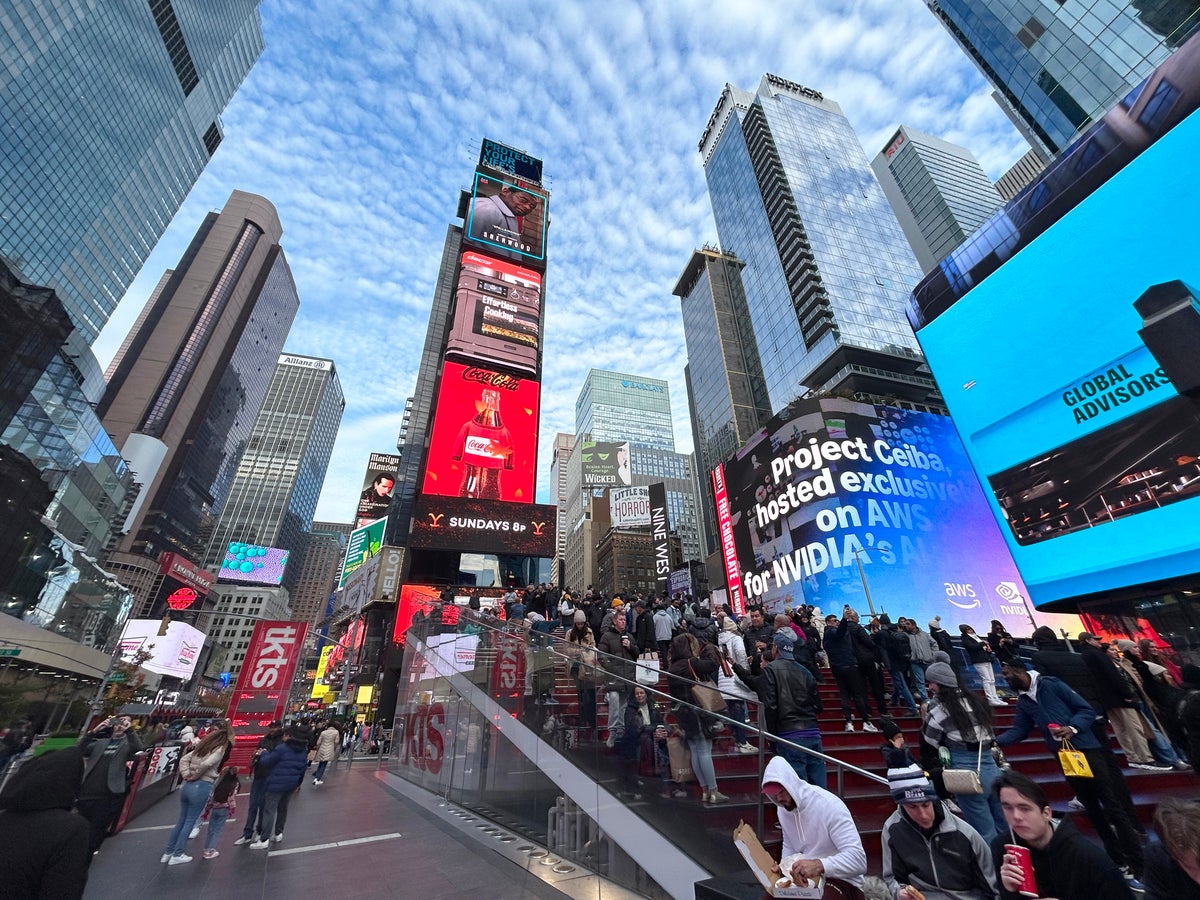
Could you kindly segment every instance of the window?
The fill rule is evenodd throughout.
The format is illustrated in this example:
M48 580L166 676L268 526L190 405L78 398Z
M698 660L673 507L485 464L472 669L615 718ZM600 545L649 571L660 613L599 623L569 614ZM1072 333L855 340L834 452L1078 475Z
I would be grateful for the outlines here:
M1164 79L1157 87L1138 118L1138 122L1154 133L1160 128L1180 94L1179 89Z

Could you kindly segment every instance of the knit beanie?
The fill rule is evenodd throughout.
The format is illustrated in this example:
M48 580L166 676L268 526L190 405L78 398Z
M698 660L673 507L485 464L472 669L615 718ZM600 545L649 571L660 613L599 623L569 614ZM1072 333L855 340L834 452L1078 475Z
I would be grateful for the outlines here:
M932 662L940 662L949 665L951 661L950 655L943 650L937 650L932 655Z
M878 719L883 736L885 741L889 741L901 733L901 730L893 718L885 716Z
M952 668L947 664L943 662L935 662L926 667L925 674L926 682L931 682L941 686L957 688L959 684L958 680Z
M934 802L938 799L934 787L919 765L914 764L901 768L890 768L887 773L889 788L892 798L899 804Z
M576 625L582 625L586 623L586 613L582 610L576 610L573 617L573 623Z

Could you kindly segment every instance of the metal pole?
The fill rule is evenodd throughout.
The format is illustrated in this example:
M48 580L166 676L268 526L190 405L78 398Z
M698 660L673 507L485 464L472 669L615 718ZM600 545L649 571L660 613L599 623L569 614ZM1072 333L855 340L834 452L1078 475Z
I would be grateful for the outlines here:
M865 573L859 554L866 551L860 548L854 551L854 556L871 615L876 615Z

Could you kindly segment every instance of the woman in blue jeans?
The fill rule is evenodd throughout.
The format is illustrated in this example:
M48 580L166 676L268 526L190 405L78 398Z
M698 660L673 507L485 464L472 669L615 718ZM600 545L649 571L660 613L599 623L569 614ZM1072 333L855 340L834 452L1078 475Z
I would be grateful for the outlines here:
M227 723L222 723L208 734L189 752L184 754L179 763L179 772L184 782L180 791L180 813L178 821L172 830L160 862L175 865L191 862L192 858L184 853L190 832L197 822L212 792L222 764L233 743L232 730Z
M673 711L691 752L691 765L703 792L702 800L706 803L725 803L729 798L718 791L715 770L711 756L712 740L708 733L706 718L693 705L692 687L698 682L711 687L711 676L721 666L715 651L702 654L697 638L690 634L680 634L673 639L670 646L669 691L678 702Z
M990 750L994 742L991 709L980 695L963 687L952 668L945 663L936 662L929 665L925 672L929 701L925 721L922 726L922 739L938 749L946 768L978 770L983 794L956 794L956 799L965 819L989 845L997 833L1007 833L1008 829L998 799L992 790L992 784L1002 775ZM944 762L948 751L950 762Z

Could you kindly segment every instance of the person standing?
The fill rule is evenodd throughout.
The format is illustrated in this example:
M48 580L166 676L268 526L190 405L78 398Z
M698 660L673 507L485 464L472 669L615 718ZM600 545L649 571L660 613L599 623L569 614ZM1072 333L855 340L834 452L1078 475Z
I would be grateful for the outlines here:
M570 673L575 680L578 702L580 727L594 732L597 725L596 694L597 672L597 658L595 638L587 623L585 611L578 608L574 615L572 628L567 634L567 647L571 660Z
M826 626L823 637L823 644L838 690L847 733L856 730L852 715L853 703L863 720L863 732L878 732L878 728L871 723L865 683L858 665L858 660L855 654L853 633L850 628L855 612L846 606L841 620L832 614L826 617Z
M748 665L743 640L732 617L721 617L722 626L718 638L718 649L722 659L721 667L717 672L717 686L726 699L726 715L742 724L733 725L734 748L737 752L745 754L757 752L758 747L748 742L745 726L748 718L748 702L758 702L759 697L736 672Z
M260 740L252 758L251 768L252 776L247 812L242 834L234 843L235 847L257 841L255 828L256 820L261 824L263 806L265 799L268 770L260 764L261 756L266 752L275 748L282 739L283 733L282 723L277 720L271 722L265 735Z
M789 742L819 753L824 752L816 716L823 710L816 682L809 670L794 660L795 644L782 632L777 632L773 642L771 661L763 667L759 687L767 730ZM778 742L775 751L790 763L798 775L808 783L824 789L828 785L825 759Z
M226 723L220 723L179 760L179 772L184 784L180 789L180 815L169 836L166 847L160 861L172 866L191 862L193 858L185 854L186 843L192 829L196 824L212 792L223 761L233 742L232 731Z
M675 716L691 752L692 767L703 793L702 800L706 803L719 803L728 801L728 797L717 790L716 776L711 754L712 740L708 733L705 718L695 706L692 688L696 683L707 683L720 664L715 655L701 654L699 643L694 634L679 634L672 640L670 665L668 669L670 694L679 702L674 709Z
M988 643L979 637L969 624L960 624L959 628L964 649L968 655L968 660L980 678L985 697L991 706L1003 707L1008 705L999 696L996 690L991 648Z
M915 620L906 619L905 623L911 651L910 668L916 690L923 704L927 699L925 688L926 681L925 670L928 665L933 662L933 654L940 649L931 636L919 628Z
M240 785L237 768L231 766L224 769L216 783L206 805L205 812L208 817L208 824L203 858L207 860L219 856L216 845L227 821L236 813L236 798Z
M77 810L90 824L89 850L93 853L98 852L108 833L110 825L121 809L128 789L127 765L143 747L128 715L119 715L110 717L85 735L78 745L85 758L84 782L76 805Z
M638 648L631 636L626 631L626 614L617 606L610 622L597 644L597 649L603 653L599 663L610 675L606 688L607 718L608 735L606 743L610 750L623 735L623 717L626 704L635 679Z
M341 741L341 733L330 720L319 733L316 743L314 761L318 764L313 780L313 785L318 786L324 783L324 775L329 763L335 761Z
M284 740L272 750L263 754L259 763L268 771L262 821L259 840L249 845L251 849L266 849L272 841L281 842L286 823L288 803L293 792L301 785L306 768L310 729L302 725L295 724L284 730Z
M911 644L903 627L903 617L894 625L884 613L880 618L880 623L892 687L892 705L904 705L911 715L918 715L918 709L908 682L911 670ZM922 694L922 703L927 698ZM924 691L923 683L919 690Z
M659 651L661 667L665 670L669 662L669 647L675 628L675 622L667 606L659 604L653 616L654 637Z

